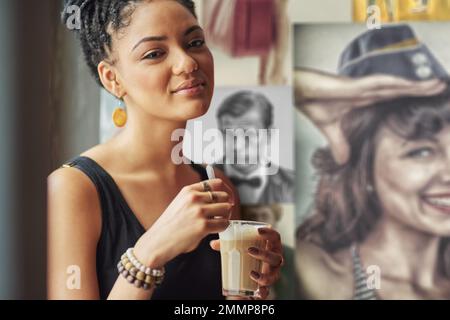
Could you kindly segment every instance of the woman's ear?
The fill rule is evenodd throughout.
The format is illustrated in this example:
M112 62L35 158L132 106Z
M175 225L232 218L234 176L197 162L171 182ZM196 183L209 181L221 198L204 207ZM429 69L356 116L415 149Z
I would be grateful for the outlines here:
M102 83L106 90L116 97L122 97L124 94L124 89L118 79L117 71L112 65L105 61L101 61L98 65L97 69L101 83Z

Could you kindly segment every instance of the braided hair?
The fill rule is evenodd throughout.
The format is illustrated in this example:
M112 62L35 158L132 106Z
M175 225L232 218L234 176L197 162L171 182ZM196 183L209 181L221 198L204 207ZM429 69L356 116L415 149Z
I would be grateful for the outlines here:
M102 86L97 70L97 67L100 62L107 59L112 49L112 34L129 25L131 17L137 4L146 0L65 0L65 4L61 16L62 22L66 25L68 20L73 16L68 9L72 6L78 7L80 11L80 29L73 29L77 34L81 44L85 60L92 74L100 86ZM195 11L195 3L191 0L175 0L186 8L197 18Z

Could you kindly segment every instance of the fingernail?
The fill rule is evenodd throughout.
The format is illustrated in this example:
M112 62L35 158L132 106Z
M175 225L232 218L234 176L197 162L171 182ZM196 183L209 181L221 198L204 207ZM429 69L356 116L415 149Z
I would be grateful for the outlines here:
M255 271L251 271L251 276L256 279L259 279L260 278L260 274L259 273Z
M255 255L259 253L259 249L255 247L249 247L248 250L248 252Z
M259 235L260 234L265 234L268 232L264 229L258 228Z

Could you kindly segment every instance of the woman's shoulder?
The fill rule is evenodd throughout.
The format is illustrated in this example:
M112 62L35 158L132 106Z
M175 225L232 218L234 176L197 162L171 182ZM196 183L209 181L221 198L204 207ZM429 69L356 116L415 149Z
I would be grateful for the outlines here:
M68 188L73 189L72 192L80 191L84 193L90 193L87 191L91 191L95 189L95 187L90 179L82 171L75 168L68 162L66 162L49 174L47 180L49 188L57 187L56 189L66 190ZM97 162L101 159L102 152L100 151L102 147L101 145L97 145L87 150L80 154L80 156L85 156L90 158Z
M68 163L66 163L53 171L47 178L47 189L49 205L49 213L57 212L59 217L66 217L73 220L72 214L77 216L76 219L83 219L84 213L86 213L86 220L92 221L94 226L100 226L100 204L96 186L89 176L84 172L72 166ZM86 151L82 155L93 157L93 160L99 160L95 157L96 147Z
M295 263L299 281L299 287L303 297L307 299L351 299L353 295L353 282L352 265L350 252L347 248L334 253L328 253L325 249L314 243L307 241L298 241L296 249Z
M55 239L65 239L74 239L67 235L76 232L79 236L81 233L86 241L86 245L90 244L95 245L100 236L101 230L101 208L96 188L87 176L80 171L71 167L60 168L52 172L47 179L47 213L49 233ZM71 245L67 243L68 248Z

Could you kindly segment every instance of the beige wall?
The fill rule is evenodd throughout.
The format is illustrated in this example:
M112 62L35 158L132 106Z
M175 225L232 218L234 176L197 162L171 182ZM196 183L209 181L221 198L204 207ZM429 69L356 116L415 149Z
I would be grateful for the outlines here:
M292 23L317 23L330 22L328 23L348 22L352 22L352 0L289 0L289 11Z

